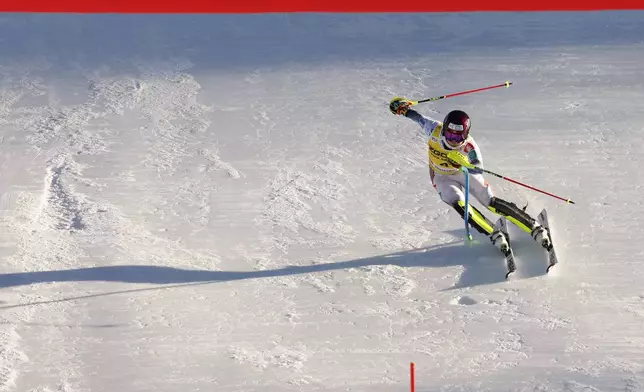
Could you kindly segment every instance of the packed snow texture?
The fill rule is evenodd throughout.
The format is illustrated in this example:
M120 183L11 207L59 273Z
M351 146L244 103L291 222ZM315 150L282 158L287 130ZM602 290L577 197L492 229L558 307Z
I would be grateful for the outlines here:
M204 391L228 392L353 391L409 391L409 362L416 363L418 391L568 391L644 391L644 250L637 237L642 231L644 99L644 12L564 13L145 15L8 14L0 16L0 260L0 390L25 392ZM391 114L386 106L394 95L420 99L506 82L513 86L418 105L419 112L440 120L452 108L468 111L487 169L577 202L572 205L494 177L488 179L497 195L527 207L531 215L548 208L560 264L547 276L544 253L528 235L511 227L519 271L506 282L504 260L488 239L474 232L475 243L465 243L463 221L437 194L428 180L426 138L414 122Z

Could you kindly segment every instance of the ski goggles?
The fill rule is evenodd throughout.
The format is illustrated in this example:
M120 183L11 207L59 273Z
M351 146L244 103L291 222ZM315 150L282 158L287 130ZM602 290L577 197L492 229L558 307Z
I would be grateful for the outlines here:
M444 132L444 136L447 141L460 143L464 141L466 138L466 134L463 132L455 132L448 129L447 128Z

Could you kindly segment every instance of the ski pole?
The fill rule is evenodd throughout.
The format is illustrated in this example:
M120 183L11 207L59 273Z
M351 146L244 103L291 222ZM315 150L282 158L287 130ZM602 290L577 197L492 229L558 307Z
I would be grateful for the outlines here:
M469 170L465 166L461 166L461 171L463 171L465 175L465 199L464 216L466 235L468 240L472 241L472 236L470 232L469 217L469 179Z
M444 99L462 95L483 91L496 88L503 87L508 87L514 83L507 81L505 83L492 86L485 87L456 93L449 94L435 97L423 99L416 101L410 101L412 105L416 105L420 103L441 100L439 99Z
M469 169L475 169L513 183L547 195L561 200L565 201L570 204L576 204L572 200L564 198L528 185L496 173L489 170L484 169L471 164L464 155L458 152L454 151L448 154L448 158L455 163L468 168Z
M485 169L480 169L484 172L505 180L516 184L530 189L547 195L566 202L570 204L574 204L576 203L568 198L564 198L542 190L520 182L504 176Z

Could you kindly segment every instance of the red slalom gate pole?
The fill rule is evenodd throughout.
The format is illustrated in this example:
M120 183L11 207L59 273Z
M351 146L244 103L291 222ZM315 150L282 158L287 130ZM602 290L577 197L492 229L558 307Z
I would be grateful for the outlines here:
M410 364L410 384L411 392L415 392L415 365L412 361Z
M483 91L496 88L504 87L508 87L514 83L507 81L501 84L475 89L445 95L429 98L424 99L416 101L411 101L413 105L417 105L419 103L434 101L467 94Z

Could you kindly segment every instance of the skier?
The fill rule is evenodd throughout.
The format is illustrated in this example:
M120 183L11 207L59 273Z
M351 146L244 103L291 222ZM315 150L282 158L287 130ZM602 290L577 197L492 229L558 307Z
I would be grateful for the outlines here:
M468 162L483 169L483 163L480 148L470 134L471 124L470 118L464 111L454 110L448 113L442 122L427 117L410 108L413 103L398 96L391 100L389 107L391 112L396 115L402 115L418 123L428 137L429 171L431 182L442 200L456 210L464 220L465 209L464 187L466 174L460 170L460 165L447 156L458 152L463 162ZM551 246L547 230L532 217L514 203L496 197L481 171L474 168L469 170L471 194L484 206L492 212L505 217L531 236L546 249ZM509 252L509 244L503 233L495 228L494 224L471 204L469 208L470 213L468 221L477 231L489 237L492 243L504 253Z

